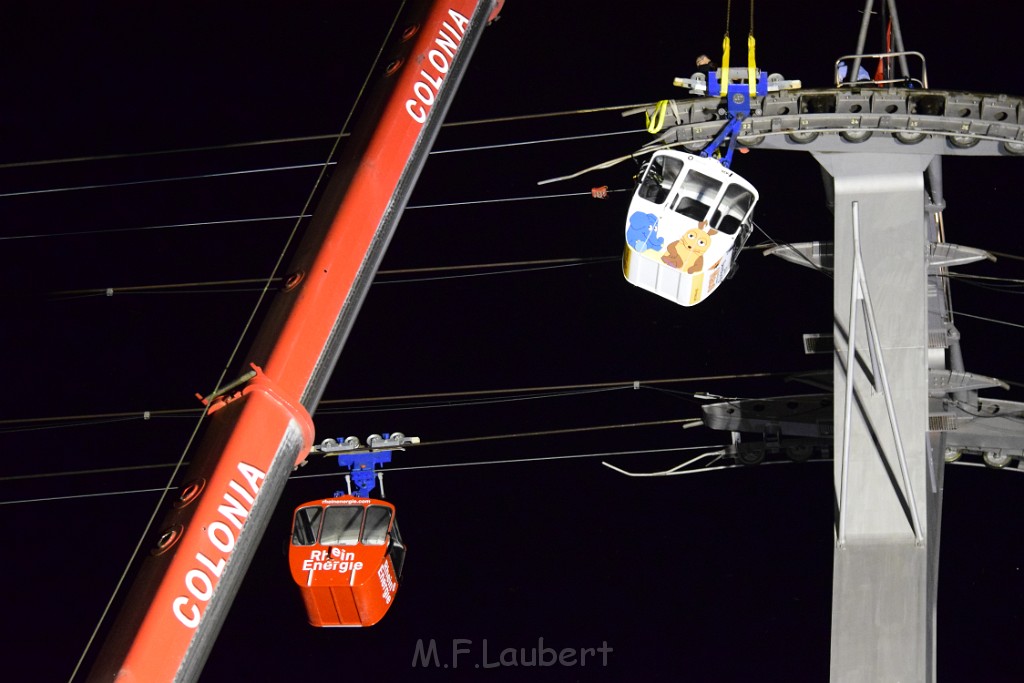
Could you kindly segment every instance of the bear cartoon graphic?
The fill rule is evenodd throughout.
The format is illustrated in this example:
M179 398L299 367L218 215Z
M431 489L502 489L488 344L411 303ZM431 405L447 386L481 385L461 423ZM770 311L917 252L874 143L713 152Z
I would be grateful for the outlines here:
M662 261L673 268L681 269L690 275L703 269L703 255L710 246L711 237L718 232L713 229L705 230L708 221L701 221L697 227L687 230L680 240L669 243L666 254L662 256Z
M657 235L657 218L654 214L639 212L633 213L629 218L629 224L626 230L626 242L639 253L649 249L660 251L665 239Z

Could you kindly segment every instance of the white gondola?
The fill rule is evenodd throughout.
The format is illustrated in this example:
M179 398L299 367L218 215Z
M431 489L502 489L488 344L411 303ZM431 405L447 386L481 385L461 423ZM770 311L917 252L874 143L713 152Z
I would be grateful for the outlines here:
M753 209L759 197L756 189L741 177L715 160L671 150L656 152L644 168L630 205L626 224L623 272L628 282L685 306L691 306L705 300L731 273L738 255L751 233Z

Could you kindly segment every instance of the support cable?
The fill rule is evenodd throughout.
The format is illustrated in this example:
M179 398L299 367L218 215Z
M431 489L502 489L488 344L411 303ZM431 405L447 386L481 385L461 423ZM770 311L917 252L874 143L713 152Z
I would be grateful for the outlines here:
M5 163L0 164L0 170L88 162L139 158L180 154L237 149L316 141L332 140L339 136L334 133L330 133L223 144L204 146L187 147L163 150L95 155ZM645 106L640 104L630 104L533 114L499 117L443 123L441 128L449 128L498 123L525 121L585 114L627 110ZM349 132L342 132L340 137L349 137Z
M486 204L525 201L545 199L553 199L584 196L593 197L591 190L586 192L578 192L543 195L536 195L519 197L476 200L430 204L412 205L406 207L407 210L416 209L427 209ZM623 188L621 189L609 189L608 193L632 192L632 188Z
M83 185L17 191L0 193L0 198L5 198L57 193L138 186L151 184L177 182L268 173L319 168L325 165L324 162L276 166L220 172L130 181L122 181L110 183L98 183ZM330 166L336 163L328 161L325 166Z
M710 445L660 448L652 449L633 449L617 451L574 454L558 456L543 456L528 458L429 464L388 468L388 472L434 469L541 462L627 455L641 455L709 449L724 448L722 444ZM0 501L0 506L45 502L47 503L119 495L126 495L156 492L162 490L157 488L137 489L25 499L10 501ZM333 470L325 473L294 475L289 478L294 480L338 476L337 472ZM419 444L417 449L429 444Z
M40 233L0 236L0 241L37 239L55 237L83 236L99 234L122 233L180 228L202 227L301 219L310 218L312 214L302 214L201 221L196 221L125 228L106 228L77 231L66 231L58 233ZM419 209L440 208L479 204L499 203L571 197L593 197L593 191L583 192L486 199L423 205L410 205L405 209ZM632 192L630 188L608 189L607 194L626 192Z
M523 265L502 270L494 270L472 273L468 273L412 278L405 278L379 281L375 280L374 285L405 284L444 281L450 280L493 276L511 274L517 274L571 268L602 263L619 262L622 257L614 256L612 257L598 257L583 259L558 259L561 263L554 262L545 264L539 264L531 266Z
M583 140L635 134L645 132L640 129L630 129L632 130L616 131L603 133L585 134L533 140L454 148L431 150L430 155L437 155L481 151L551 143Z
M577 384L523 387L507 389L472 390L466 391L425 393L406 395L394 395L375 397L363 397L340 399L330 399L321 401L320 406L367 402L379 402L409 399L447 398L500 395L511 393L533 393L545 391L563 391L577 389L612 388L642 388L648 385L654 385L695 382L705 382L735 379L769 378L791 376L795 372L759 372L753 373L728 374L640 380L634 380Z
M965 285L992 292L1011 294L1024 294L1024 279L971 275L955 273L945 273L939 275L947 284L951 281L955 281Z
M1003 325L1020 329L1024 329L1024 325L1020 324L988 317L964 313L960 311L953 311L955 316L965 317Z
M755 222L751 221L752 225L774 246L778 246L782 245L787 247L795 254L805 261L810 268L825 275L830 279L834 279L833 274L827 269L822 267L813 261L790 243L783 241L780 243L768 234L760 225Z
M1011 254L1007 253L987 250L986 251L994 256L1002 258L1006 258L1016 260L1024 261L1024 256Z
M574 434L632 428L639 428L691 423L694 418L672 419L580 427L543 430L496 435L480 436L423 442L407 448L421 448L429 446L440 446L461 445L511 439L545 437L566 434ZM102 468L56 473L46 473L35 475L22 475L0 478L0 482L8 481L50 478L58 476L89 475L119 473L158 468L175 467L177 463L168 463L110 468ZM16 503L22 501L1 501L0 505ZM86 496L70 496L73 498Z
M577 257L441 266L377 270L377 276L384 276L441 273L457 271L483 270L488 272L463 275L387 280L375 280L373 284L400 284L486 275L521 273L547 269L554 267L566 267L618 261L620 256L600 256L596 257ZM238 278L232 279L127 286L50 291L46 296L59 299L80 297L111 296L118 294L147 293L172 294L175 290L196 289L203 293L248 292L257 290L247 285L261 284L265 282L265 278ZM951 273L945 273L938 276L994 291L1017 294L1024 283L1024 279ZM821 268L802 253L794 249L794 253L798 254L810 267L832 279L833 275L829 270ZM763 234L771 246L786 246L793 248L790 243L776 240L755 222L754 227ZM746 245L743 250L764 250L769 245ZM1003 287L981 283L1006 283ZM274 285L282 282L283 278L275 278ZM213 289L219 287L231 287L232 289Z
M289 164L228 171L214 172L138 180L88 184L14 191L0 193L0 198L9 198L58 193L116 188L241 176L312 169L334 166L335 161ZM431 154L456 153L516 147L529 145L597 138L641 132L636 130L614 132L517 142L440 150ZM336 147L331 150L332 157Z
M311 213L304 215L292 215L231 219L200 221L121 228L107 228L78 231L68 231L56 233L42 233L0 236L0 241L23 240L58 237L83 236L103 234L136 232L180 228L205 227L221 225L229 225L302 219L311 217Z
M461 265L377 270L377 276L424 274L474 270L488 271L483 273L459 274L426 278L411 278L379 281L375 279L373 284L399 284L477 276L528 272L559 267L569 267L616 261L620 261L621 256L600 256L482 263ZM258 289L246 285L264 284L265 278L240 278L234 279L143 285L129 285L116 287L53 291L49 293L49 297L58 299L102 296L111 297L117 294L150 293L175 293L175 290L196 289L200 291L187 293L217 293L247 291L255 291ZM285 279L277 276L272 283L280 285ZM219 287L229 287L232 289L214 289Z
M543 456L502 460L473 461L469 462L417 465L393 467L388 468L388 472L478 466L527 463L600 457L610 457L622 455L640 455L720 448L724 445L702 445L698 446L675 447L651 449L637 449L600 453L588 453L559 456ZM316 478L328 476L337 476L336 471L318 474L298 475L291 477L295 479Z
M310 168L319 168L323 162L273 166L247 169L130 181L124 181L18 191L0 193L0 198L96 189L105 189L159 183L206 179L211 178L305 169ZM472 152L559 142L565 142L633 134L644 132L638 128L628 130L567 136L455 148L432 150L430 155ZM313 138L289 138L284 141L310 139L319 139L320 135ZM345 133L340 137L345 137L349 134ZM252 143L256 144L271 144L269 143ZM327 164L334 165L334 161Z
M527 458L430 464L394 467L388 469L389 472L495 465L516 464L630 455L645 455L725 448L727 444L707 444L698 446L672 447L648 449L634 449L618 451L574 454L559 456L542 456ZM158 487L148 489L132 489L104 492L24 499L0 502L0 506L44 502L48 503L120 495L127 495L158 492ZM752 466L741 464L709 466L686 471L674 472L672 474L693 474L732 469L749 470ZM293 475L290 479L296 480L338 476L336 471L322 473ZM963 466L990 469L987 465L960 460L950 464L956 466ZM757 468L777 465L800 465L793 461L785 460L781 461L760 463ZM1024 474L1024 469L1012 468L1008 467L1000 471ZM811 462L829 463L834 462L832 458L821 458Z
M443 399L449 404L458 405L460 399L470 399L533 394L538 400L554 394L564 396L571 392L587 393L603 389L643 389L662 385L744 379L763 379L794 376L796 371L783 372L761 372L650 379L507 388L356 397L337 399L322 399L318 405L318 413L330 412L331 406L347 406L363 404L380 404ZM61 428L67 425L61 423L74 422L73 426L82 426L120 420L148 420L162 418L172 418L193 417L202 412L203 408L110 412L106 413L26 418L10 418L0 419L0 432L21 431L17 427L36 428ZM0 482L8 480L8 477L0 477Z

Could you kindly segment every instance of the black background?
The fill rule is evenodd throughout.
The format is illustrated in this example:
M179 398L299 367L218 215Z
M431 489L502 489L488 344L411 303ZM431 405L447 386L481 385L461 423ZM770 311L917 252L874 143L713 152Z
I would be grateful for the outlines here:
M272 220L166 228L160 226L299 214L318 171L310 168L92 189L47 190L323 162L332 140L37 165L22 162L138 153L336 133L352 107L397 5L347 2L163 4L58 2L3 10L0 47L0 245L5 373L0 401L0 526L6 539L4 679L67 681L157 501L157 492L90 496L162 487L170 467L74 476L60 473L176 462L195 422L193 393L212 390L256 300L253 289L117 292L116 288L267 277L294 221ZM831 465L820 463L725 471L665 479L627 479L599 465L601 458L641 472L666 468L723 441L723 434L671 425L425 446L398 454L385 483L410 549L403 588L384 622L368 630L310 628L281 552L294 506L342 487L330 463L314 461L289 484L201 680L486 680L673 681L826 680L829 664L832 532ZM628 191L599 202L586 195L594 185L629 190L633 163L540 189L535 182L628 153L647 140L642 121L614 111L445 128L436 150L632 130L624 135L432 155L383 264L384 270L564 258L605 259L574 267L402 283L409 276L381 275L371 290L316 417L318 438L399 430L429 442L699 416L694 390L753 397L806 391L784 373L830 368L828 358L803 356L799 335L830 330L831 284L819 274L752 252L741 257L738 275L699 307L684 309L627 285L618 266ZM448 116L449 123L649 102L685 94L671 85L702 51L717 57L725 25L725 4L508 1L501 20L486 31ZM1024 482L1014 474L951 466L946 478L940 578L938 673L942 681L1017 681L1024 547L1017 512ZM1016 8L982 12L943 0L900 5L905 43L925 54L932 88L1021 95ZM828 84L834 59L855 48L861 2L757 4L758 65L813 87ZM1018 255L1020 159L946 159L947 238L955 242ZM815 162L807 155L752 151L733 164L762 194L755 220L776 241L829 239L831 223ZM779 373L772 378L691 382L469 406L448 399L431 408L344 412L340 399L757 373ZM1020 328L958 317L968 370L1018 381ZM494 659L502 648L534 648L540 638L556 649L611 646L607 666L477 669L484 638ZM955 310L1019 324L1015 297L953 283ZM460 637L474 642L458 669L412 667L415 644L435 639L443 663ZM623 455L402 471L403 467L603 453ZM733 7L733 62L744 63L748 7ZM1004 258L963 271L1020 278L1019 260ZM558 193L575 196L436 208L413 207ZM52 293L112 287L114 296ZM29 419L88 415L56 424ZM654 456L636 450L693 448ZM868 49L881 47L876 19ZM1017 386L997 397L1022 399Z

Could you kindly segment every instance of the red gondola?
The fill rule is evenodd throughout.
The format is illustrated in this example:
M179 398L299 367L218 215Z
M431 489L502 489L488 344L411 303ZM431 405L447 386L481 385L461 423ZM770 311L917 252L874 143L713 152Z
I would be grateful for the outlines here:
M390 607L397 591L405 557L405 548L395 523L394 506L386 501L352 496L343 496L307 502L295 510L289 560L292 577L300 587L310 623L318 627L345 626L369 626L378 622Z
M391 606L398 588L406 553L395 519L395 506L388 502L370 497L378 475L375 468L391 461L391 447L403 450L404 445L420 441L397 432L383 436L373 434L368 439L368 447L363 447L355 436L340 442L328 438L315 451L324 455L337 455L339 465L350 470L348 493L336 491L334 497L305 503L296 509L293 520L289 559L291 574L302 593L310 624L317 627L350 626L370 626L378 622Z

